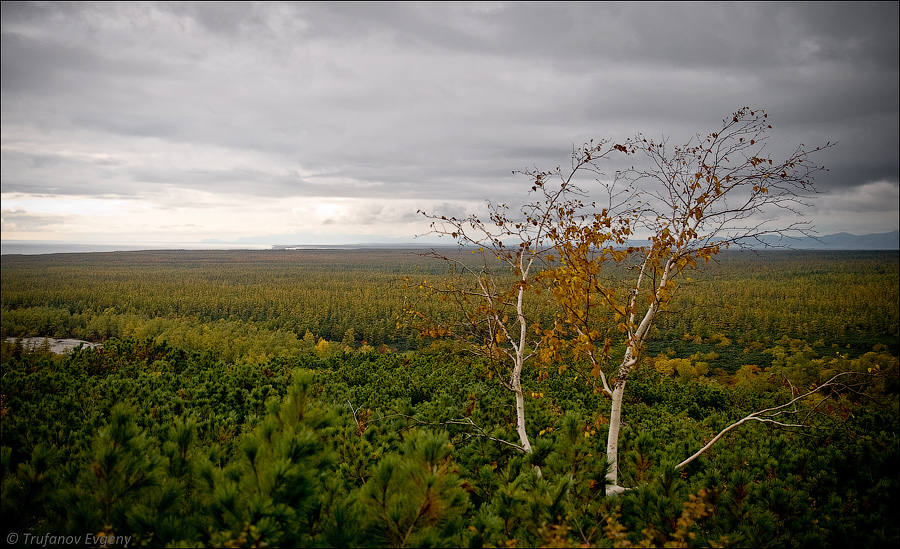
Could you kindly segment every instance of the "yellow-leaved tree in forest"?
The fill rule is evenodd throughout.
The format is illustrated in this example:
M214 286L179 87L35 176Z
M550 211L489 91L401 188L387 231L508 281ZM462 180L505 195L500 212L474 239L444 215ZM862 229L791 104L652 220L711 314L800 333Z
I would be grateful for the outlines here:
M623 401L628 379L639 363L651 327L677 290L681 274L730 246L768 245L775 238L808 233L808 226L795 219L815 191L812 176L823 168L811 162L810 155L832 145L808 149L801 145L781 159L766 155L766 133L771 129L766 112L744 108L725 119L717 131L676 146L639 135L623 142L593 141L574 151L570 169L522 172L531 178L531 201L512 216L505 205L491 206L488 220L429 215L434 232L455 238L460 245L473 247L479 261L464 261L448 254L435 252L431 255L451 262L462 275L457 282L426 286L432 292L457 301L463 314L454 322L438 322L432 334L454 334L493 361L502 383L515 394L519 450L531 452L525 420L526 412L521 381L523 369L531 364L549 376L549 368L583 368L586 379L612 399L607 447L609 492L618 492L618 447ZM542 287L554 296L555 321L541 324L538 308L542 300L529 298L529 293ZM789 411L794 401L768 414L760 412L742 420L781 421L772 415ZM624 347L624 354L611 361L611 349Z

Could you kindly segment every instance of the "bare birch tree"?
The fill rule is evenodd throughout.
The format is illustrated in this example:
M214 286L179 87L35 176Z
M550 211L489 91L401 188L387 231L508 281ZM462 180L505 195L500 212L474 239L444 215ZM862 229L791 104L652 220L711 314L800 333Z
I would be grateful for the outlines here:
M433 250L425 255L447 262L458 277L439 281L423 281L419 288L454 303L460 315L455 320L427 318L426 333L433 336L452 336L462 341L474 352L489 359L491 371L501 385L514 394L518 443L511 445L528 454L532 448L526 428L526 400L522 385L523 371L540 350L543 334L538 316L538 302L533 297L538 274L554 245L550 236L558 215L557 209L571 200L571 181L555 179L562 173L558 170L551 172L526 172L533 180L531 195L535 200L521 207L516 214L511 214L508 206L488 204L489 215L486 221L474 215L463 218L440 216L420 212L432 220L432 233L453 238L465 253L447 253ZM613 148L589 145L576 155L578 165L574 165L570 173L573 177L599 157L612 154Z
M543 368L579 368L594 389L612 398L607 449L609 494L623 490L618 484L618 445L627 379L638 365L650 331L660 312L666 309L678 287L682 273L730 246L766 243L766 236L783 237L808 233L808 225L794 220L815 192L812 176L823 168L811 162L810 155L832 145L808 149L801 145L782 160L765 155L766 133L771 129L766 112L744 108L724 120L719 130L678 147L638 135L621 143L592 142L574 151L570 168L522 172L531 178L533 202L523 207L517 216L510 216L505 205L491 207L487 222L475 216L460 219L431 215L433 232L455 238L461 246L471 247L478 260L472 262L434 251L430 255L452 264L465 284L421 284L430 292L455 301L463 315L458 321L433 323L432 335L457 335L497 365L501 383L515 395L519 450L530 453L522 379L524 366L538 357ZM553 295L557 311L552 326L539 324L527 294L541 285ZM624 354L613 363L611 349L624 346ZM621 159L634 162L628 167L615 169ZM588 200L599 194L603 200Z
M812 176L823 168L811 162L810 155L831 145L806 150L802 145L782 160L765 155L766 133L771 129L765 112L744 108L723 121L721 128L705 137L698 136L684 145L672 147L665 139L658 141L639 135L612 148L637 161L637 166L617 170L610 180L597 179L605 199L603 205L578 203L559 206L551 235L561 265L544 273L561 309L555 328L546 332L543 351L545 362L558 361L567 351L573 362L587 361L598 389L612 398L606 456L611 465L607 479L610 492L622 491L618 484L618 448L624 396L629 376L639 363L652 324L671 301L683 271L709 259L724 248L766 242L765 237L807 233L807 225L793 221L814 191ZM610 348L617 343L624 343L624 355L614 364L610 364ZM577 157L572 166L590 167L596 173L601 167L594 159L583 163ZM621 265L614 277L605 266L610 263ZM789 215L786 223L779 213Z

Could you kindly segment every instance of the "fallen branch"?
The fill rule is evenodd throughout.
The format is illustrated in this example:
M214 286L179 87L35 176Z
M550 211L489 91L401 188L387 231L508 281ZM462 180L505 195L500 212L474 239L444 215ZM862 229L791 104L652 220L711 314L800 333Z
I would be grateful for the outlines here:
M804 399L825 389L839 387L852 390L853 387L836 381L846 376L862 376L867 375L856 372L843 372L833 376L823 383L781 405L754 412L727 426L698 451L674 467L676 470L682 468L696 459L710 448L729 431L740 425L750 421L756 421L788 428L802 428L808 426L807 422L810 416L822 403L831 398L831 394L825 395L822 399L809 409L801 410L797 408L797 404ZM803 411L803 418L799 421L789 422L779 419L780 415L786 417L799 415ZM789 381L792 396L798 391Z

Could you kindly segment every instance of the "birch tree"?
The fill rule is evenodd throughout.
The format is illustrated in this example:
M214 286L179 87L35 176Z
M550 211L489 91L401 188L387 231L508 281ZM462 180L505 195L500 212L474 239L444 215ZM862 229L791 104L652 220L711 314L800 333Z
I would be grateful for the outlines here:
M831 145L810 149L800 146L782 160L766 155L766 133L771 129L766 112L744 108L724 120L720 129L704 137L697 136L684 145L672 147L665 138L657 142L640 134L611 148L635 163L595 182L605 200L588 204L573 199L557 205L550 235L560 264L542 274L561 308L554 328L545 331L542 352L545 365L567 360L560 369L584 364L585 376L611 400L607 448L609 492L618 492L618 452L624 397L629 377L638 366L651 329L660 312L668 308L685 272L728 247L768 243L767 237L782 237L808 233L808 225L794 220L815 192L812 175L823 168L811 162L810 155ZM608 157L583 158L587 149L577 152L572 172L589 170L598 174ZM620 343L625 353L612 364L610 350Z
M462 314L456 322L432 322L430 334L436 336L452 334L469 343L473 350L491 359L502 385L514 393L519 443L512 446L530 453L522 373L528 363L540 366L539 379L558 369L577 368L587 382L611 399L607 449L609 494L623 491L618 482L618 448L625 392L629 376L638 366L653 323L671 302L684 273L728 247L768 243L767 238L809 233L809 225L795 220L815 192L812 176L823 168L811 162L810 155L832 145L808 149L801 145L781 160L765 154L767 132L771 129L766 112L744 108L724 120L719 130L674 147L665 139L657 141L639 134L622 142L594 141L574 150L570 168L522 172L531 179L531 202L513 217L505 205L491 206L487 222L476 216L457 218L429 215L434 233L450 236L476 254L475 262L435 251L428 254L452 264L462 283L422 283L421 288L455 302ZM554 297L555 319L547 326L540 323L529 295L543 287ZM625 349L614 363L614 349Z
M499 440L525 453L531 453L532 447L526 427L526 400L522 385L523 370L535 360L544 338L539 316L539 300L535 299L539 272L550 258L554 243L550 236L556 229L558 209L571 202L571 178L590 167L590 163L615 152L605 142L598 146L588 144L576 155L569 180L559 178L562 171L526 172L533 180L530 195L534 200L513 213L506 204L488 204L488 216L485 221L476 215L460 218L422 213L431 220L432 233L455 239L464 253L452 253L433 250L425 255L447 262L456 276L438 282L425 280L418 286L429 294L454 303L460 316L451 319L425 318L421 310L414 313L426 320L426 334L437 337L452 336L465 343L469 349L489 360L491 376L514 395L518 443Z

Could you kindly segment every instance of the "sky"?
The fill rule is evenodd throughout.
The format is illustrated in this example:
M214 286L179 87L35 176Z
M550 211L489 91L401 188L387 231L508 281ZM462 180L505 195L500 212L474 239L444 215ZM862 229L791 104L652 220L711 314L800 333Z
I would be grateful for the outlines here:
M621 140L639 133L680 143L716 130L724 118L743 106L766 110L774 128L766 151L776 157L805 146L839 143L814 159L829 169L815 178L819 193L804 216L819 234L891 232L898 229L900 121L899 3L350 3L2 3L2 167L2 241L59 241L106 244L220 241L271 244L348 244L366 242L413 242L429 228L420 211L457 216L485 212L486 202L519 204L532 183L516 171L568 165L573 148L591 139Z

